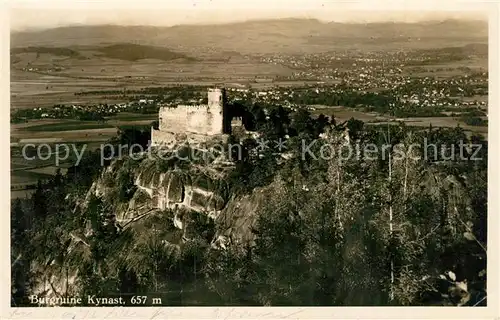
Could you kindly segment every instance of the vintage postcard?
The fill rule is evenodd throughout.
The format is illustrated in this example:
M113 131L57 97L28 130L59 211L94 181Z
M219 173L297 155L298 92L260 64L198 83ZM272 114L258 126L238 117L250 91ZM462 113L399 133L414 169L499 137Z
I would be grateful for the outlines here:
M470 318L494 319L498 314L498 244L498 217L492 208L494 116L498 100L498 3L418 2L251 1L193 1L11 2L5 5L2 72L5 121L3 139L10 144L9 157L5 157L5 199L3 251L5 287L3 318L128 318L268 318Z

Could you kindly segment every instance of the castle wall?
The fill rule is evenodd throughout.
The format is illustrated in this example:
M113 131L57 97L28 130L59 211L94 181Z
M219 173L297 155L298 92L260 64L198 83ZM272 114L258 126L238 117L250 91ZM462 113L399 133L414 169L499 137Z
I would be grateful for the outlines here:
M185 132L187 129L187 117L186 110L180 106L176 108L162 107L159 112L159 128L161 131L178 132Z
M223 121L222 108L213 107L208 109L207 105L190 106L180 105L175 108L171 108L165 107L160 109L160 119L159 128L161 131L178 132L188 132L212 135L221 134L223 133Z
M216 106L210 108L205 105L203 106L183 106L186 110L186 131L191 133L195 133L211 135L222 134L222 109Z
M213 139L215 135L211 135L195 133L176 133L157 130L153 129L151 133L152 138L151 139L152 146L174 147L177 144L181 144L187 142L191 144L196 144L204 142ZM221 138L223 142L226 140Z
M179 141L178 134L187 135L191 140L200 141L206 141L208 136L220 135L224 133L224 93L219 89L208 89L208 105L180 105L175 108L167 107L160 108L159 113L159 130L152 131L152 145L159 145L165 142ZM185 142L185 137L181 137L183 138Z
M208 124L211 128L210 134L221 134L225 133L226 127L225 116L225 91L220 89L209 89L207 93L207 98L208 106L212 117L209 116L210 121L208 121Z
M210 129L208 133L212 135L219 134L223 134L223 124L224 122L223 115L224 117L222 107L218 107L220 108L211 108L209 109L209 113L207 116L207 124Z

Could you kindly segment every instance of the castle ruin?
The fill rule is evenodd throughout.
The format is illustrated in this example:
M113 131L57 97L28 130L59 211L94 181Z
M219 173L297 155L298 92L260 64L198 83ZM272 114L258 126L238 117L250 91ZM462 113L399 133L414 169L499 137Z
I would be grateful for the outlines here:
M232 119L228 116L225 90L220 88L210 88L208 91L208 101L207 105L179 105L176 107L161 107L159 111L159 130L151 129L151 146L157 147L164 146L169 147L181 142L196 143L204 142L218 137L223 138L231 133L231 127L236 126L242 126L240 118L236 119Z

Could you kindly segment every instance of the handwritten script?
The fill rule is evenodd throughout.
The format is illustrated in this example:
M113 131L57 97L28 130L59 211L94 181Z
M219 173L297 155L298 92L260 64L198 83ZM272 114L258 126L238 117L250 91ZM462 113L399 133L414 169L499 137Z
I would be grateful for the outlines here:
M20 308L12 309L9 315L9 319L97 319L205 319L295 319L305 310L294 308L279 308L279 310L273 310L267 307L165 307L131 308L121 307L99 308L67 308L53 307L51 308L30 308L24 309Z

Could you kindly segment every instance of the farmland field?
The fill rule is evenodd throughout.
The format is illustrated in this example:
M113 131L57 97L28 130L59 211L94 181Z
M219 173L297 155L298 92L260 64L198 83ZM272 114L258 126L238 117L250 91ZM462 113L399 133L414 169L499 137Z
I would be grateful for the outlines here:
M222 81L253 81L257 76L276 75L287 76L291 75L291 71L287 67L262 63L246 59L235 59L223 62L219 61L187 62L179 61L166 61L147 59L134 62L95 56L91 59L70 58L54 61L44 56L51 56L46 53L41 53L37 59L33 54L24 53L15 55L19 58L11 69L11 108L49 107L58 104L103 103L126 102L126 98L114 95L113 96L99 95L84 97L75 95L75 93L85 91L118 89L122 90L133 89L138 87L159 86L182 83L213 84ZM32 71L25 70L28 63Z
M316 116L323 114L326 116L334 116L337 122L342 122L354 118L371 125L377 125L401 121L410 126L427 127L431 125L434 127L455 127L458 125L467 131L480 134L487 138L488 128L487 126L472 126L464 124L460 119L453 117L409 117L400 119L394 117L379 115L375 113L369 113L355 110L339 106L334 107L320 106L313 106L314 110L311 112Z
M157 119L157 115L125 113L109 117L104 122L90 121L83 121L68 119L52 119L30 120L25 123L11 125L11 146L11 197L23 197L30 193L21 189L36 184L39 179L44 180L53 176L58 168L62 171L76 162L77 158L75 152L89 151L99 149L107 140L116 135L119 126L128 126L149 125L153 121ZM30 153L26 159L22 153L22 147L28 143L40 146L45 146L38 155L44 157L49 157L46 161L38 158L33 159ZM63 152L60 163L56 166L55 150L57 144L64 144L70 148L67 159L62 159L66 157L65 149L61 147L59 152ZM36 147L26 149L26 153L35 152ZM46 153L49 149L53 151L50 155Z
M25 130L27 131L38 132L50 131L51 132L65 131L80 130L90 130L95 129L112 128L112 126L106 123L90 122L70 122L68 123L62 123L46 124L27 127Z
M51 178L53 176L49 174L39 173L28 171L17 171L11 175L11 184L13 185L23 183L36 183L38 179L42 179L42 180Z
M52 176L56 174L59 169L63 175L64 174L65 174L67 170L66 169L68 168L63 168L55 166L51 166L49 167L44 167L30 170L28 171L35 174L39 174Z
M17 190L11 190L11 199L17 199L17 198L21 199L28 198L33 194L34 190L35 189L21 189Z
M142 114L126 112L122 112L114 116L108 117L107 118L108 120L127 121L135 121L148 120L153 121L158 119L158 115L156 114Z

